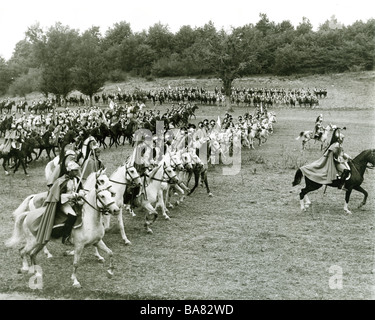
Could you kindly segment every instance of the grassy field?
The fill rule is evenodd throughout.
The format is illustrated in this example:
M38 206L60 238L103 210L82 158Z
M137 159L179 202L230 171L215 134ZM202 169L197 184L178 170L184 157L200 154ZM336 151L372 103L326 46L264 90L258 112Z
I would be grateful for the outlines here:
M350 203L353 215L343 214L344 192L329 187L324 195L323 188L311 194L312 205L306 213L300 212L298 195L301 186L292 188L291 184L297 167L321 157L318 144L310 143L305 151L301 151L301 142L295 139L301 130L312 130L318 113L323 113L324 122L348 127L345 133L345 150L354 157L364 149L375 148L375 121L374 72L291 78L258 77L236 81L237 86L300 88L327 87L329 96L315 109L275 107L278 122L274 126L274 133L265 144L252 150L243 149L241 172L234 176L223 176L221 166L210 167L208 177L213 197L209 198L201 187L181 205L171 210L171 221L166 221L160 216L153 226L154 235L146 234L143 227L143 211L138 209L136 218L124 213L125 228L132 245L122 245L120 234L113 221L114 229L103 238L115 255L115 275L111 280L106 277L104 266L96 261L89 247L84 253L78 275L83 288L77 291L71 287L72 258L63 256L64 247L57 241L48 245L55 257L49 260L41 253L38 260L43 269L43 290L33 292L28 285L30 275L17 274L21 262L17 252L4 247L3 243L11 235L13 224L11 213L27 195L45 190L43 171L48 160L39 160L29 166L30 177L25 177L22 172L7 176L0 174L0 221L1 225L0 244L0 292L11 294L17 292L46 298L143 300L148 299L223 299L228 300L273 299L277 300L292 299L367 299L375 299L374 254L375 183L373 170L367 170L363 186L369 193L367 206L356 210L363 196L353 190ZM221 85L216 79L163 79L153 82L143 82L132 80L119 86L127 91L134 87L151 88L188 85L209 88ZM112 173L132 151L127 144L124 148L106 150L101 153L108 173ZM226 110L211 106L201 106L197 112L197 121L224 115ZM339 266L343 273L341 289L333 289L330 283L334 274L329 271ZM246 108L234 108L234 117L254 110ZM106 90L113 90L117 84L107 84Z

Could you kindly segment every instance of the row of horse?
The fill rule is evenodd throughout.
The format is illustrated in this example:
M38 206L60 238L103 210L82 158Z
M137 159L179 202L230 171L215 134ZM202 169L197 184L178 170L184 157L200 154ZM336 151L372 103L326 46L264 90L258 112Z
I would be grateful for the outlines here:
M125 164L117 168L109 177L106 173L106 169L91 173L83 185L85 192L83 199L82 212L80 224L72 230L71 240L74 245L74 250L69 253L74 255L72 279L74 287L81 287L77 277L77 270L82 252L85 247L91 245L95 246L95 255L101 261L105 261L97 249L102 250L108 254L109 262L108 275L113 275L113 265L112 261L113 253L104 243L103 238L110 225L111 214L116 216L124 244L130 244L125 232L122 211L124 207L124 199L133 199L126 205L133 216L135 203L146 210L144 225L148 233L152 233L151 227L158 215L158 209L160 209L165 219L169 220L168 211L171 207L171 198L176 192L181 193L178 201L182 201L187 192L190 196L197 186L199 178L202 177L208 189L207 177L202 163L195 153L187 149L174 152L170 150L164 154L159 162L155 163L152 169L148 169L150 165L150 159L145 156L139 159L136 155L139 150L135 148L132 155ZM47 196L47 192L42 192L27 197L12 214L15 221L12 237L5 242L7 247L20 249L22 261L21 272L35 272L36 258L42 248L48 257L53 257L46 247L46 243L37 243L37 229L30 227L40 222L45 209L43 204ZM60 224L56 224L52 232L51 239L59 239L61 235L58 230ZM45 171L47 180L53 166L55 159L48 163ZM195 178L195 185L191 190L187 186L193 174Z

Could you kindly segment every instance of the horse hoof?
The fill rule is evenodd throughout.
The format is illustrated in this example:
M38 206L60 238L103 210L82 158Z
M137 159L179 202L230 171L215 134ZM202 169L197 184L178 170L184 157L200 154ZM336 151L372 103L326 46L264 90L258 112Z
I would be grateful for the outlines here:
M20 274L25 274L29 272L29 269L20 268L17 273Z
M153 234L153 231L151 229L147 229L147 233L149 234Z
M346 214L351 215L352 215L352 212L349 210L344 210Z
M124 240L124 244L127 245L131 245L132 244L131 241L128 240Z
M9 172L7 171L5 171L5 175L9 175Z
M79 282L75 282L74 284L73 282L73 287L79 289L81 288L81 286Z
M170 217L167 215L164 216L165 220L170 220Z
M97 257L97 261L100 263L104 263L105 261L106 260L102 257Z
M211 196L212 198L213 194L211 192L208 194L210 198Z
M108 270L107 271L107 276L108 278L112 278L114 274L112 270L110 269Z

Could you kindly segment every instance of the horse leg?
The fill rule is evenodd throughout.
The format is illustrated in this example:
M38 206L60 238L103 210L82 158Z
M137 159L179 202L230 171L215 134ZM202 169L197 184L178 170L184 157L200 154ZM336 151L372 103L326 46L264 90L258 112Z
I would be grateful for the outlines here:
M43 151L43 150L41 147L39 150L39 153L35 159L36 160L38 160L41 155Z
M199 182L199 172L195 171L194 170L195 184L191 190L188 194L189 195L191 195L198 186ZM188 181L189 183L189 180Z
M47 247L45 246L44 245L43 250L44 254L46 255L48 259L52 258L53 256L49 251Z
M26 176L29 176L28 172L27 172L25 163L23 159L21 158L20 158L16 167L14 171L14 174L18 169L19 165L22 164L23 169Z
M109 279L110 278L112 277L114 273L113 272L114 269L113 264L113 253L111 249L109 249L103 241L104 240L100 240L95 246L99 249L107 253L109 258L109 268L107 271Z
M84 246L76 244L75 247L74 252L73 271L72 275L71 276L71 280L73 280L73 287L77 288L81 288L81 286L78 280L76 275L77 273L78 265L81 255L83 251Z
M38 244L32 249L31 255L30 253L31 269L32 267L31 271L34 272L35 270L35 266L37 265L36 261L36 257L39 252L44 248L44 245ZM35 272L38 273L38 271Z
M171 195L171 194L173 187L170 185L168 185L167 190L165 192L165 198L164 202L167 207L169 208L173 208L173 206L170 201Z
M206 187L207 192L209 196L210 197L214 196L213 195L211 191L210 190L208 183L207 175L207 171L205 170L201 175L201 179L203 180Z
M20 270L18 271L21 273L27 273L29 270L29 265L27 257L29 256L28 252L30 252L31 248L30 249L27 247L27 243L26 246L20 249L19 251L22 261L22 266Z
M304 202L305 208L308 208L311 204L311 202L307 195L307 193L304 197Z
M127 245L131 244L131 242L127 237L125 232L123 219L122 212L122 206L118 206L120 207L120 213L118 215L118 225L120 229L121 236L125 243L125 245Z
M302 188L300 193L299 195L300 199L300 203L301 211L306 211L305 200L305 197L309 192L314 191L320 188L323 185L310 181L312 180L307 180L307 178L305 178L306 184L305 188ZM307 199L306 203L309 205L306 207L310 206L311 202L307 197Z
M348 208L348 205L350 197L352 190L353 189L349 189L346 191L345 198L344 209L345 213L349 214L353 214L352 213Z
M160 207L162 212L163 217L167 220L170 220L170 218L167 214L167 210L164 202L163 195L163 190L160 190L158 193L157 198L157 202L155 206L155 210Z
M360 186L356 186L352 188L362 193L364 196L363 200L358 207L359 208L360 208L365 205L367 200L368 194L366 190L365 190ZM349 214L353 214L352 213L348 208L348 205L352 189L348 189L346 192L344 208L344 211Z
M151 228L151 226L156 219L158 215L157 211L155 210L149 202L145 203L144 202L143 206L147 211L146 215L145 216L145 221L144 225L146 229L147 233L148 233L152 234L153 232ZM150 219L151 215L153 217Z
M367 200L368 194L366 190L365 190L360 186L356 186L352 188L360 192L364 195L364 199L363 200L358 207L359 208L360 208L365 205Z

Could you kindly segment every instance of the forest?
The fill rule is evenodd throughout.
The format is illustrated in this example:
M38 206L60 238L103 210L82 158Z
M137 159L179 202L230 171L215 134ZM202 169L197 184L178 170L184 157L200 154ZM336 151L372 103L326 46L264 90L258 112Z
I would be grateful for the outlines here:
M270 21L266 14L260 13L258 22L227 30L216 28L211 20L201 27L182 26L176 33L170 32L168 26L158 23L141 32L133 32L130 24L125 21L117 22L102 35L98 25L82 32L58 22L46 29L42 28L38 22L28 28L25 32L25 37L17 43L9 60L0 57L0 95L23 96L34 91L65 97L73 90L77 90L91 97L101 90L106 81L117 82L126 81L128 77L142 77L149 81L162 77L215 77L222 80L224 88L229 92L232 80L246 76L271 74L270 75L288 76L296 74L321 74L343 72L373 70L375 58L375 18L365 21L357 21L351 25L345 26L333 16L314 30L308 18L304 17L298 26L294 26L287 20L277 23Z

